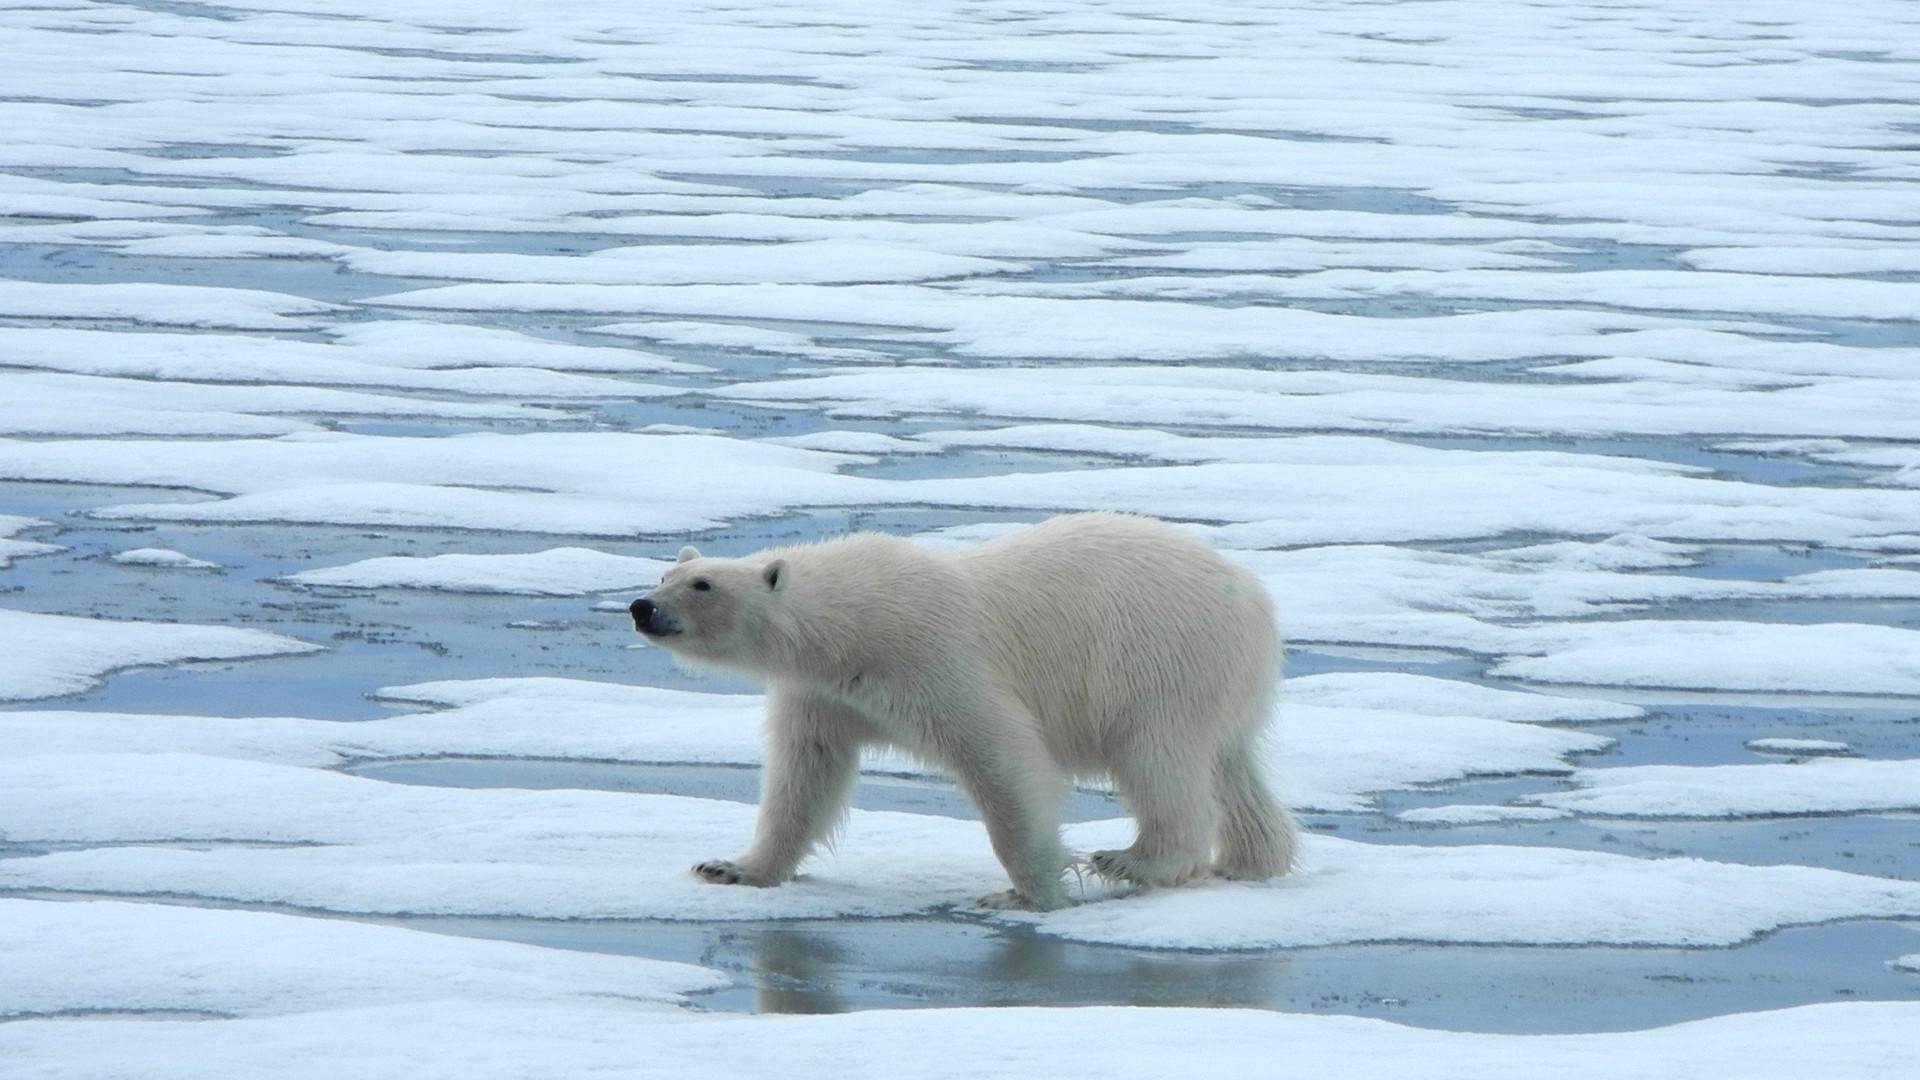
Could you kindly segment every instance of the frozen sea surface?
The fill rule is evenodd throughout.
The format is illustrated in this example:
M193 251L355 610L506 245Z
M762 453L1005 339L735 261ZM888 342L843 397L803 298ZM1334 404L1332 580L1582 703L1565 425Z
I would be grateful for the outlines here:
M1275 1052L1328 1075L1423 1076L1442 1058L1477 1076L1902 1076L1920 1053L1920 175L1920 11L1909 3L1191 3L1179 12L1078 2L880 8L831 0L647 5L63 0L0 9L0 743L0 1055L20 1076L393 1075L678 1075L722 1052L793 1075L847 1075L850 1039L897 1075L1167 1074L1202 1040L1213 1064L1254 1072ZM912 761L871 758L843 845L783 890L716 890L684 870L745 840L757 788L756 688L682 673L631 635L623 609L686 541L723 555L870 527L958 545L1069 509L1140 510L1177 520L1263 577L1293 644L1273 768L1312 832L1305 871L1279 882L1128 895L1085 881L1074 909L1032 918L972 906L1004 884L966 800ZM1095 784L1069 806L1074 848L1125 842L1124 806Z

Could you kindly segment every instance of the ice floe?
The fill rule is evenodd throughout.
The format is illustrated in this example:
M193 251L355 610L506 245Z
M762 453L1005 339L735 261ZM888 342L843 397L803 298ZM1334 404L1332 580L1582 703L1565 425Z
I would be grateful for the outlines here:
M707 800L580 791L473 790L403 786L302 767L176 753L36 755L0 762L0 818L12 839L86 843L86 848L0 861L0 886L118 895L169 894L363 913L519 914L553 918L721 919L902 914L967 903L1000 883L999 872L977 823L911 814L854 811L836 851L812 861L802 879L777 890L717 888L699 881L685 869L694 861L734 850L750 834L753 807ZM1313 835L1306 848L1308 872L1264 885L1208 885L1091 903L1033 920L1039 932L1078 940L1169 948L1242 949L1378 941L1505 943L1729 945L1782 925L1850 918L1920 916L1920 884L1797 866L1757 866L1526 847L1425 847L1368 844ZM1067 841L1080 850L1125 842L1132 825L1119 819L1068 827ZM106 806L96 796L104 787L122 796Z
M287 294L236 288L147 283L76 284L0 280L0 315L14 318L77 319L96 321L132 321L164 326L275 330L312 329L318 324L303 317L340 310L336 305Z
M303 386L169 384L161 394L150 381L42 372L12 374L8 383L21 396L0 402L0 434L22 436L256 436L311 431L321 426L303 417L314 415L512 420L541 418L542 410L512 403L447 400Z
M11 565L12 560L50 554L63 550L60 546L41 542L16 539L16 534L31 529L50 527L52 523L43 520L15 515L0 514L0 570Z
M1540 804L1597 816L1714 818L1920 810L1920 760L1870 760L1828 757L1792 764L1717 765L1713 766L1642 765L1580 770L1571 778L1577 789L1532 797Z
M0 673L0 700L19 700L75 693L89 688L104 674L124 668L199 660L225 660L304 653L321 647L260 629L85 618L0 609L0 647L9 659Z
M315 432L294 438L229 440L219 443L73 439L55 443L0 439L0 478L195 488L232 495L219 501L110 505L96 512L105 516L175 521L272 521L463 527L583 535L679 534L737 518L811 506L890 505L1037 510L1118 509L1221 524L1214 538L1229 547L1476 538L1515 533L1600 536L1628 533L1659 540L1783 541L1845 545L1920 532L1920 491L1777 485L1705 477L1686 467L1623 457L1434 449L1366 440L1293 440L1260 452L1267 460L890 480L837 472L862 458L745 440L604 432L481 433L436 439Z
M1540 682L1617 686L1811 692L1920 696L1920 631L1872 624L1793 624L1667 620L1638 620L1561 626L1542 633L1552 643L1546 655L1506 660L1492 669L1492 674Z
M1553 383L1424 378L1410 375L1316 370L1266 370L1230 367L1139 365L1129 366L924 367L836 369L824 373L730 385L715 392L736 401L866 408L910 415L979 414L1009 419L1248 428L1272 431L1341 431L1422 434L1614 434L1913 438L1919 431L1920 380L1833 377L1807 380L1763 394L1702 379L1686 384L1640 379ZM1293 343L1289 356L1316 355L1300 334L1276 328L1275 338ZM1543 345L1540 355L1577 355L1583 348L1558 343ZM1491 339L1511 343L1514 332L1494 322L1482 331ZM1611 334L1602 356L1619 356L1632 346ZM1260 355L1251 337L1229 355ZM1328 328L1329 340L1352 341L1354 333ZM1420 318L1368 322L1421 323Z
M1074 295L1143 295L1189 297L1236 295L1342 300L1409 296L1549 304L1575 303L1654 311L1686 310L1776 316L1814 316L1832 318L1907 319L1920 304L1920 284L1772 273L1747 274L1689 270L1595 270L1575 275L1499 269L1449 270L1393 270L1339 269L1286 277L1240 274L1230 277L1139 278L1077 286Z
M0 1017L159 1010L237 1016L272 1016L452 999L528 1003L622 999L628 1002L677 1003L688 992L713 988L725 980L718 973L688 965L463 938L343 920L304 918L285 914L111 901L63 902L0 898L0 954L10 956L9 977L0 989Z
M161 568L184 569L218 569L220 564L210 561L196 558L171 549L157 548L136 548L115 553L111 558L116 564Z
M1419 824L1444 825L1458 825L1561 820L1573 817L1572 811L1548 807L1489 805L1447 805L1432 807L1418 807L1399 812L1395 816L1398 820Z
M923 285L648 285L466 284L407 291L374 298L371 302L401 310L550 312L602 316L661 314L710 318L829 322L861 327L871 335L888 326L931 335L958 355L1007 358L1047 357L1083 360L1218 360L1273 357L1374 361L1484 361L1617 354L1612 338L1620 332L1702 326L1654 316L1551 309L1383 319L1271 306L1176 305L1150 300L1021 295L957 291ZM1707 330L1781 329L1730 322L1704 325Z
M1719 1017L1648 1030L1574 1035L1514 1035L1435 1030L1368 1018L1221 1008L1039 1007L877 1010L822 1016L672 1015L624 1004L447 1001L186 1023L91 1017L0 1024L0 1051L32 1076L131 1074L154 1080L224 1080L269 1074L294 1080L403 1073L440 1080L505 1080L533 1069L554 1080L624 1076L669 1078L723 1059L743 1073L808 1079L846 1076L852 1059L884 1061L888 1069L928 1080L976 1080L1085 1069L1116 1080L1152 1080L1192 1069L1199 1046L1210 1064L1254 1073L1271 1066L1275 1047L1284 1047L1290 1065L1314 1075L1395 1078L1433 1075L1436 1063L1484 1080L1528 1080L1546 1073L1565 1080L1649 1080L1678 1073L1736 1075L1749 1080L1793 1080L1814 1075L1855 1080L1903 1080L1920 1007L1910 1002L1831 1003Z
M1394 672L1320 674L1288 679L1284 685L1284 702L1290 706L1314 704L1397 711L1420 715L1465 716L1530 723L1574 723L1634 719L1645 714L1641 707L1590 698L1572 698L1489 687L1458 680Z
M296 384L305 387L363 387L461 395L560 400L663 397L683 392L674 387L574 373L582 370L606 374L680 372L700 369L639 351L569 345L479 328L424 324L405 328L370 322L341 329L327 342L269 339L218 333L115 332L66 328L0 328L0 346L10 365L63 373L134 380L151 395L154 383L165 382L168 395L191 395L200 383L261 385Z
M373 558L343 566L297 572L286 579L300 584L370 589L399 587L467 592L562 596L649 586L656 583L670 561L615 555L587 548L570 547L523 554L481 555L455 553L428 557L393 556Z
M1805 738L1792 738L1771 737L1747 740L1747 748L1761 753L1792 756L1847 755L1854 753L1851 745L1842 741Z
M768 513L791 505L796 489L826 503L858 486L857 479L832 473L848 457L721 437L603 433L472 434L445 438L388 437L316 432L293 438L207 442L125 440L44 442L0 441L0 476L197 488L233 493L219 501L120 505L96 511L115 518L184 521L279 521L431 526L597 535L676 534L717 525L724 517Z

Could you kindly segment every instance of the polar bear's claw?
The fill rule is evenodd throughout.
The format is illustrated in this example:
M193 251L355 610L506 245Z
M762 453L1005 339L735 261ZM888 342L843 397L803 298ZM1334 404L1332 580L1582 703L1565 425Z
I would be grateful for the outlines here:
M1016 890L1007 890L978 898L974 903L974 907L989 910L1028 911L1042 912L1052 910L1067 904L1063 897L1051 903L1037 903L1030 897Z
M709 883L728 885L754 884L748 872L738 864L729 860L709 860L695 865L692 869L695 874Z
M1088 858L1088 863L1096 874L1109 881L1133 884L1150 884L1149 880L1141 871L1132 852L1125 850L1103 850L1094 852Z

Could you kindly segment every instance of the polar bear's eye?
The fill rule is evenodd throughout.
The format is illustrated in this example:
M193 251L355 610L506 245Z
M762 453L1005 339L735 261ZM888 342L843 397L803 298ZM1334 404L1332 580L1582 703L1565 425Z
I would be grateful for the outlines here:
M711 583L705 579L696 579L692 584L692 588L698 591L707 591L711 589Z

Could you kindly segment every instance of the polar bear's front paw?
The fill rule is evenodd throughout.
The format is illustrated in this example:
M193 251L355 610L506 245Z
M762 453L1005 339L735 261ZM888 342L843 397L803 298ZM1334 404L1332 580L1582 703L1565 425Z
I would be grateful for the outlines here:
M702 862L692 868L695 874L709 883L728 885L742 885L759 886L767 884L736 862L729 860L716 859Z

